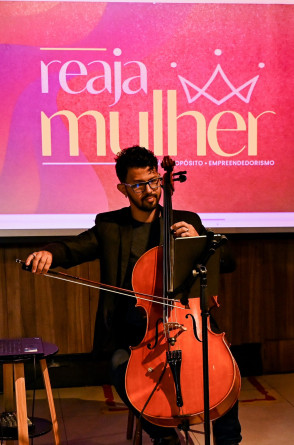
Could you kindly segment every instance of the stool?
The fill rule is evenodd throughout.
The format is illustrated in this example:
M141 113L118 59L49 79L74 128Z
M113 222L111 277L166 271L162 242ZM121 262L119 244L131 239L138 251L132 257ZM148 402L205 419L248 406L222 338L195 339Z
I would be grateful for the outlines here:
M127 434L126 436L128 440L131 440L133 436L134 420L134 413L130 410L129 409L128 415L127 430ZM140 420L137 417L136 419L135 438L133 444L136 445L142 445L142 428Z
M15 389L15 396L17 420L18 440L19 445L29 445L29 433L27 417L27 410L26 393L24 367L24 362L28 360L28 356L20 357L14 357L2 359L0 354L0 361L3 365L3 385L4 407L5 411L10 412L15 410L13 382ZM39 361L42 373L47 396L51 419L55 445L60 445L58 426L49 375L47 366L46 357L54 354L58 352L58 347L53 344L43 342L43 348L44 354L39 356L35 354L36 360ZM51 430L51 423L43 419L35 419L40 422L40 426L43 430L30 433L30 438L47 433ZM16 438L12 438L2 438L10 442Z

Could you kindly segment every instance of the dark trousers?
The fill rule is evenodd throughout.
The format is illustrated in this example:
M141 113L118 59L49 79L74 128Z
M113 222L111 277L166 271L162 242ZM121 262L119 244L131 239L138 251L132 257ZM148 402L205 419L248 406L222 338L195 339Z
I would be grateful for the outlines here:
M236 402L234 406L223 416L213 422L213 431L216 443L216 445L230 445L237 444L242 441L241 432L241 427L238 418L238 402ZM127 365L127 361L112 368L112 382L115 387L117 392L126 405L132 410L138 418L139 414L130 403L127 396L125 388L125 374ZM141 422L143 430L152 438L158 438L170 436L175 434L174 428L161 427L153 424L141 417Z
M216 444L217 445L229 445L236 444L240 443L242 439L241 432L241 426L238 417L238 400L229 411L221 417L213 421L213 432Z

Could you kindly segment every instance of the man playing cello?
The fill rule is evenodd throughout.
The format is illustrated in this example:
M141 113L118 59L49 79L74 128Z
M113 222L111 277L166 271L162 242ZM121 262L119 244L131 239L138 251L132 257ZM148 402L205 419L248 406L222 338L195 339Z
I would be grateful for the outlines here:
M123 150L116 156L116 171L119 181L117 188L129 200L129 206L115 211L98 214L95 221L95 226L77 236L59 243L51 243L43 250L30 254L25 262L27 266L31 264L33 273L46 274L50 267L71 267L84 262L100 258L101 278L102 283L126 289L132 289L132 271L138 259L148 250L162 243L162 208L159 203L161 195L161 178L158 172L158 161L152 152L142 147L135 146ZM122 400L133 410L125 391L125 375L129 354L129 347L139 344L146 330L146 316L135 305L135 300L103 291L100 296L95 329L93 353L97 354L101 350L112 351L112 373L113 383ZM216 445L237 445L242 439L240 434L241 430L238 418L238 407L237 402L225 415L214 421L213 430ZM206 234L206 230L197 214L191 212L173 210L173 222L171 229L174 237L193 237ZM149 435L153 443L175 445L181 443L174 428L158 426L142 418L142 427Z

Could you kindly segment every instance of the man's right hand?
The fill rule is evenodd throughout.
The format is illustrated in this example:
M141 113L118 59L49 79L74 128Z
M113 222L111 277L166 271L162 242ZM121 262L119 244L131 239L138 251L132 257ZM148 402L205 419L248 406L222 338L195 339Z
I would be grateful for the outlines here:
M53 258L52 254L48 251L40 251L32 253L28 256L25 262L26 266L32 265L32 269L31 272L33 273L42 274L46 274L48 271L52 263L53 259Z

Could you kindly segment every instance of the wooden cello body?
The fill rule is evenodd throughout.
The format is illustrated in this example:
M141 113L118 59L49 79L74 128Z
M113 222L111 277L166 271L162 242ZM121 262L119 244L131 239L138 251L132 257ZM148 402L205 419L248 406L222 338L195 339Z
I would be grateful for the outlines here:
M168 327L164 321L162 315L162 307L156 302L138 300L137 306L142 307L146 311L147 325L145 336L138 346L132 347L126 375L126 389L128 397L133 405L147 420L158 425L176 427L185 423L192 424L203 423L204 419L203 384L202 333L202 327L199 298L190 298L189 303L189 308L185 308L179 304L171 305L168 309ZM208 328L208 343L210 399L210 421L220 417L233 406L239 395L241 378L237 364L232 356L224 337L225 333L215 334ZM155 247L143 255L136 265L133 274L133 287L135 291L156 295L162 294L162 275L161 271L162 257L162 247ZM180 369L176 371L179 379L177 390L171 362L167 364L167 353L175 354L177 359L177 351L181 351ZM179 406L179 391L183 406ZM167 339L167 330L169 339L175 339L175 344ZM152 263L153 271L149 269Z

